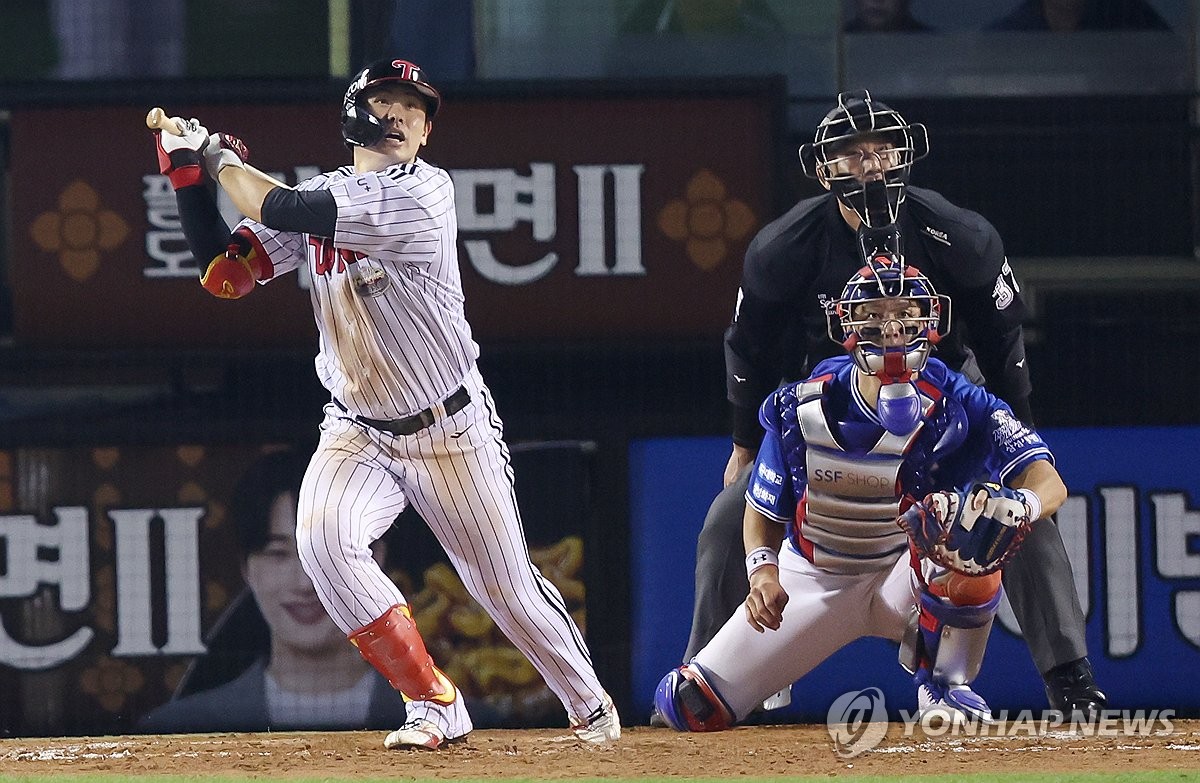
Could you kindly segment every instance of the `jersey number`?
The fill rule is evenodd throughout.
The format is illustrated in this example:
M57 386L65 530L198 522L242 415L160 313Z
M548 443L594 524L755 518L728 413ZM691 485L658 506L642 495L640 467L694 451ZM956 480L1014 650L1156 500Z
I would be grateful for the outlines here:
M347 263L354 263L366 257L365 255L358 252L334 247L331 239L327 237L321 237L309 236L308 241L313 250L314 260L314 271L316 276L326 276L333 272L336 258L336 272L345 273Z

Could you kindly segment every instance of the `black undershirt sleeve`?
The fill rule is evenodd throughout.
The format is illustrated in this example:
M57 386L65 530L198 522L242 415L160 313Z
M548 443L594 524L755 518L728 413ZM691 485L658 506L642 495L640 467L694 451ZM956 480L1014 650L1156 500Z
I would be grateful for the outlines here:
M332 238L336 230L337 207L332 193L326 190L299 191L289 188L277 187L268 192L261 209L261 222L271 228Z
M177 189L176 198L183 232L193 256L202 270L217 256L224 254L230 242L230 231L220 214L213 194L206 185L202 184Z

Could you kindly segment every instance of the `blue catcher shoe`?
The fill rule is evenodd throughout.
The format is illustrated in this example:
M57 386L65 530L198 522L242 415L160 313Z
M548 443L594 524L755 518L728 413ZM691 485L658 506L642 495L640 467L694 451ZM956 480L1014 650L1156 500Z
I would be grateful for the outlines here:
M933 679L928 669L921 667L913 679L917 685L918 713L923 723L940 720L953 725L960 725L970 722L992 723L993 719L990 708L984 699L966 684L953 684L939 683Z

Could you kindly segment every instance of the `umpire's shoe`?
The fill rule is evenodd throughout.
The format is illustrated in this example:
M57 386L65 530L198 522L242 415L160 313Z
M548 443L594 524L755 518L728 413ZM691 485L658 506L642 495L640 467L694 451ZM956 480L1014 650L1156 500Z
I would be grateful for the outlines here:
M1052 668L1044 676L1047 696L1052 709L1060 711L1066 719L1090 722L1097 720L1107 703L1107 697L1096 685L1092 668L1088 659L1084 657Z

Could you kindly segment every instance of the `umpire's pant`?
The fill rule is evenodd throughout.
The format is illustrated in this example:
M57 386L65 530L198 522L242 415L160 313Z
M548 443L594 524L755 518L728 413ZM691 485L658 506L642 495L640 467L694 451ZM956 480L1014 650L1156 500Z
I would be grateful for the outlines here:
M1044 674L1055 666L1086 656L1085 622L1063 541L1056 525L1042 522L1033 526L1020 549L1004 568L1003 583L1014 613L1039 671ZM735 611L739 611L749 591L742 540L742 523L751 464L745 468L731 485L722 490L711 505L698 538L693 622L684 661L691 660L710 640Z

